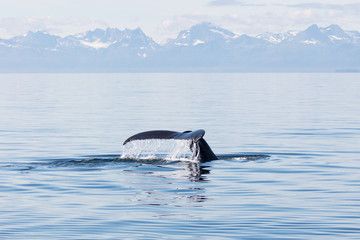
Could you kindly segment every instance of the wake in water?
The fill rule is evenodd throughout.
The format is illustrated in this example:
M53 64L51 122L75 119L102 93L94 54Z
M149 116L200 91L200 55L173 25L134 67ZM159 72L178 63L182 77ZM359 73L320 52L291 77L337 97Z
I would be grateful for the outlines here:
M192 157L194 157L189 147L192 143L192 140L180 140L172 139L168 140L160 139L148 139L144 140L138 140L132 141L123 146L123 150L120 159L143 160L155 160L184 161L199 162L199 160ZM268 158L271 156L263 154L221 154L217 156L220 160L234 160L251 161Z
M207 162L195 158L189 147L193 140L182 140L172 139L168 140L160 139L148 139L146 140L138 140L132 141L125 145L124 144L121 156L117 155L99 155L73 158L51 159L40 159L36 162L19 162L15 163L13 162L6 164L0 166L7 169L11 169L17 171L29 171L40 167L59 168L70 168L85 169L89 170L108 165L119 165L123 164L125 168L133 164L171 164L180 161L198 165L202 162ZM218 160L232 160L244 162L269 159L270 155L260 154L217 154Z

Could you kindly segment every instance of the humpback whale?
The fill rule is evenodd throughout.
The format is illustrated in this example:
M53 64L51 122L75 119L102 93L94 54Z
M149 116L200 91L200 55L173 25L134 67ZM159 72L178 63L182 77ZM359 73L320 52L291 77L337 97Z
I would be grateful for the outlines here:
M157 130L142 132L134 135L130 137L124 141L123 145L127 144L127 143L135 140L158 139L168 139L185 140L189 140L190 144L189 147L192 153L192 159L196 159L202 161L216 160L218 159L211 149L210 147L203 137L205 133L205 131L201 129L200 130L179 132L163 130Z

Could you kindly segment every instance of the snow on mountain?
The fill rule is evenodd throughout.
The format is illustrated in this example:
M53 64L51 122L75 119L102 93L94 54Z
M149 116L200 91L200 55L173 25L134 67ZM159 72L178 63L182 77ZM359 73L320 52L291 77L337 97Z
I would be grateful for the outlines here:
M334 24L324 28L320 28L323 33L328 36L328 37L332 42L343 41L347 43L352 42L352 37L339 26Z
M291 41L306 44L310 44L314 45L318 44L323 45L349 43L353 42L353 37L337 25L334 24L323 28L318 26L315 24L310 26L310 27L303 31L298 32L295 36L290 39L285 39L285 41L289 42Z
M115 44L118 46L135 48L144 49L154 49L158 48L159 45L151 38L144 34L144 32L139 28L138 28L134 30L125 29L122 33L117 40Z
M116 28L108 28L104 30L102 29L97 29L84 33L66 37L67 45L79 46L91 48L98 50L102 49L113 48L127 48L138 49L142 54L146 50L153 50L158 48L158 44L149 37L144 34L142 30L138 28L134 30L126 29L122 31Z
M178 35L176 39L168 41L167 45L184 46L196 46L200 44L203 44L211 42L225 43L232 39L236 39L239 35L225 29L215 26L210 23L205 22L205 23L200 24L192 26L190 29L181 31Z
M52 35L46 32L42 31L34 32L31 31L26 34L21 36L14 37L10 39L6 40L3 40L3 43L10 47L14 48L25 49L47 50L55 50L58 43L61 39L60 37Z
M347 34L352 38L352 42L355 44L359 44L360 42L360 32L356 31L348 31Z
M285 33L275 33L267 32L256 36L256 38L265 40L273 44L278 44L284 41L288 41L294 38L298 33L298 31L289 31Z
M347 43L353 42L356 38L358 32L354 31L355 32L346 32L339 26L334 24L327 27L322 28L315 24L310 26L310 27L303 31L289 31L285 33L265 33L257 36L257 38L263 39L271 43L276 44L293 42L298 43L314 45L319 44Z
M312 25L304 31L299 32L294 38L295 43L296 42L300 42L306 44L310 44L327 43L329 40L328 36L315 24L313 25Z
M116 28L108 28L104 30L102 29L96 29L92 31L89 31L85 33L75 35L74 37L80 40L82 40L88 42L93 42L97 41L104 42L112 42L121 41L122 38L124 38L124 31L122 31Z
M100 29L96 29L92 31L89 31L85 33L76 35L71 38L74 42L79 41L77 42L83 45L83 46L97 49L106 48L120 40L121 40L123 33L119 29L113 28L107 28L106 30Z

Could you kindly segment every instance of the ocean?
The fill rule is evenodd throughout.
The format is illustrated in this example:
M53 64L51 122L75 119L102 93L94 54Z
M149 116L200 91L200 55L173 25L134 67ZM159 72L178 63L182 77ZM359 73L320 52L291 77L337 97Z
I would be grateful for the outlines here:
M348 73L148 73L108 74L0 74L0 239L220 239L360 239L360 73ZM124 140L137 133L150 130L164 130L181 131L204 129L206 140L219 159L202 163L186 157L166 157L166 148L162 153L153 152L151 157L124 157ZM141 151L141 140L136 148Z

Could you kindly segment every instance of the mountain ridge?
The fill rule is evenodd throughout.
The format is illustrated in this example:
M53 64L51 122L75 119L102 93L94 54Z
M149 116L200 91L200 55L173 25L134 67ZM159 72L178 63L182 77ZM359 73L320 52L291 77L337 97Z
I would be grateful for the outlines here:
M61 37L42 31L33 32L7 39L0 39L0 72L102 72L148 72L175 71L184 72L209 71L230 72L309 71L314 72L325 71L330 72L348 69L358 71L360 67L360 31L344 31L340 26L333 24L326 27L320 27L314 24L302 31L290 31L283 33L265 33L254 36L235 33L207 22L205 22L179 32L176 38L167 40L164 44L159 44L143 32L141 28L121 30L117 28L96 29L72 35Z

